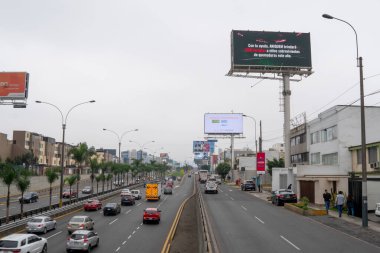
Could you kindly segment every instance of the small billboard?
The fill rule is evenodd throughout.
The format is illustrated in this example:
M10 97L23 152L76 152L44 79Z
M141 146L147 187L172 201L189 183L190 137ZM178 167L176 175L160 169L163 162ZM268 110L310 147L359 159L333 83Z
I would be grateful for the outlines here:
M257 165L256 163L257 174L265 174L265 166L266 168L265 161L265 153L263 152L258 152L257 155L257 161L256 159Z
M255 69L260 68L269 70L278 69L312 69L311 56L310 33L288 32L247 31L239 30L232 30L231 35L231 69L234 71L238 71L244 69Z
M0 72L0 99L7 100L25 100L28 96L29 74L25 72Z
M207 134L242 134L243 132L243 114L241 113L206 113L204 116L204 133Z

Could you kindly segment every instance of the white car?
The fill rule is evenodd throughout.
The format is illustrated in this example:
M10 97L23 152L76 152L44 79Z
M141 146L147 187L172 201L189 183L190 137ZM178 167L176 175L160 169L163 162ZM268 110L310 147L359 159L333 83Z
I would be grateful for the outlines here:
M122 196L127 195L131 195L131 191L127 188L124 189L123 188L120 195Z
M206 194L211 192L212 193L216 193L217 195L218 191L218 187L216 183L216 182L211 181L207 181L205 188L205 192Z
M375 215L379 217L380 217L380 203L376 203Z
M38 236L33 234L12 234L7 236L0 239L0 252L13 252L26 253L30 252L47 253L47 239Z
M142 198L142 196L140 190L131 190L131 193L134 198L138 200Z
M34 233L38 232L46 234L48 232L47 231L51 230L56 229L56 221L51 218L47 216L35 216L37 217L33 217L29 222L28 220L26 227L26 231L30 233Z

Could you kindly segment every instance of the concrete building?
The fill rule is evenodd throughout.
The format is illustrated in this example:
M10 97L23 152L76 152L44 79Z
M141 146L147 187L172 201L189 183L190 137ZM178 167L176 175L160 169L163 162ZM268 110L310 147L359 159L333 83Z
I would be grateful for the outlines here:
M317 118L308 123L306 132L310 134L307 142L309 153L309 161L310 165L297 165L298 197L307 196L312 203L323 204L322 192L326 189L332 192L342 191L348 193L348 181L349 173L354 170L361 171L361 165L357 164L353 165L353 155L349 149L360 145L361 141L360 120L360 106L353 106L337 105L319 114ZM378 125L373 122L380 122L380 107L365 107L366 121L366 139L367 143L374 143L380 140L380 133ZM368 145L366 153L378 153L376 145ZM369 159L367 168L371 168ZM358 156L357 152L352 152L354 153Z
M309 163L309 154L307 142L307 135L308 137L307 128L308 130L307 125L308 124L304 123L290 130L290 152L291 158L290 156L291 164L294 168L298 165L308 165Z
M4 162L8 159L11 159L12 155L12 140L8 140L7 137L7 135L3 133L0 133L0 161Z

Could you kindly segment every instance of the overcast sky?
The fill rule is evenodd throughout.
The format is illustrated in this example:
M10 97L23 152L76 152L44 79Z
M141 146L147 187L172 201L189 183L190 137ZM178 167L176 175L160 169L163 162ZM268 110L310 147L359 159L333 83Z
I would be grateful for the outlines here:
M170 156L178 161L191 160L193 140L203 140L203 117L206 112L221 113L233 111L253 116L257 121L262 120L264 148L269 148L275 143L283 142L283 115L280 111L279 103L280 81L266 80L252 87L259 80L224 76L230 68L230 33L232 29L241 30L296 32L310 32L312 60L314 74L298 83L291 83L291 118L305 111L309 120L314 118L322 111L336 104L348 104L359 97L359 70L356 66L355 36L350 27L340 21L323 19L320 15L327 13L350 22L358 32L359 54L364 58L364 77L375 76L365 80L365 94L380 89L379 45L380 33L378 26L380 0L356 1L352 0L288 1L208 0L179 1L77 0L0 0L0 71L26 71L30 73L30 89L27 109L15 109L10 106L0 105L0 132L6 133L11 140L13 130L25 130L35 132L61 140L61 119L57 110L44 104L35 104L36 99L56 104L65 114L74 104L93 99L97 102L84 105L73 110L68 117L66 136L67 143L85 142L98 148L117 148L118 138L111 133L102 131L104 127L120 133L138 127L138 132L128 133L123 139L122 150L138 148L138 144L127 142L131 140L142 144L155 139L155 143L145 146L156 152L170 152ZM245 118L244 127L244 139L236 140L236 148L254 147L254 122ZM380 94L366 98L366 105L380 105ZM217 148L229 148L229 140L219 140ZM353 86L351 90L339 96Z

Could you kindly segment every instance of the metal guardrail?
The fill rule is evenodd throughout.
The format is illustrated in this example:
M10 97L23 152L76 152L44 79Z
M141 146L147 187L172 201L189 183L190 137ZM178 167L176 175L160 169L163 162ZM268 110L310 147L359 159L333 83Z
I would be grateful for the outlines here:
M19 230L26 225L26 224L33 216L38 215L44 215L54 217L56 217L83 207L84 200L96 197L100 200L103 200L118 194L123 188L128 187L132 189L142 186L141 182L140 184L132 184L119 187L99 193L98 195L92 195L79 198L69 201L63 202L63 207L59 208L59 204L52 205L52 209L50 211L48 206L42 207L24 212L24 216L22 219L20 214L9 216L11 223L5 224L6 217L2 217L0 220L0 224L4 224L0 226L0 236Z
M199 205L200 209L202 225L204 238L205 252L215 253L219 253L220 251L217 244L212 228L210 224L209 219L206 208L205 207L203 197L200 189L199 188L198 193Z

